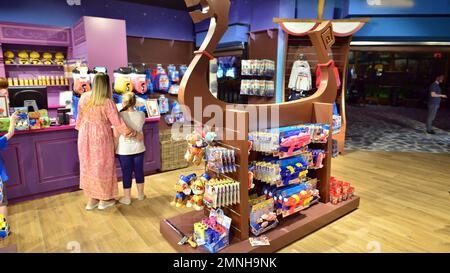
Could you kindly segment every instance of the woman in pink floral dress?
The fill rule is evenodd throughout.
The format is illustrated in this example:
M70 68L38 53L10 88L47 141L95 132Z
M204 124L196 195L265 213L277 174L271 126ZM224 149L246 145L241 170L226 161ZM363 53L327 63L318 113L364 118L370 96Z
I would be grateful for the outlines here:
M112 125L122 134L129 136L135 135L136 133L128 129L121 118L115 104L111 98L111 91L108 74L98 73L94 79L92 92L86 92L81 96L78 107L78 115L76 125L78 132L78 149L80 164L80 187L90 199L86 207L87 210L92 210L96 208L105 209L115 204L115 198L118 194L118 187L116 175L115 156L115 150Z

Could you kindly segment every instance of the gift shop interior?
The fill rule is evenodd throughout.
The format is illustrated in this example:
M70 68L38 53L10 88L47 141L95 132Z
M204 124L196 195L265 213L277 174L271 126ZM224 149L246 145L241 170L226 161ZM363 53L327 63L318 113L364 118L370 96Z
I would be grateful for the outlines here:
M143 252L244 253L275 252L294 253L321 252L450 252L450 171L449 79L450 75L450 2L446 0L366 0L194 0L148 1L95 0L45 1L17 0L1 2L0 15L0 252L70 252L75 241L80 252Z

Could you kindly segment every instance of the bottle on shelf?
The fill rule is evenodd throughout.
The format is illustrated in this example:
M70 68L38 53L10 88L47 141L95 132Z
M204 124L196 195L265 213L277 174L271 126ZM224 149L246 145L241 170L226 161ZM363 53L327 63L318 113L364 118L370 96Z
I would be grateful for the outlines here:
M51 77L50 75L51 82L50 80L50 85L53 85L51 86L55 85L55 79L53 75Z
M8 79L8 84L9 86L13 86L13 79L9 77L8 77L7 81Z
M24 81L24 86L29 86L30 85L29 82L28 78L26 78L22 81Z
M38 83L38 79L36 78L33 79L33 84L34 86L38 86L39 84Z
M60 82L60 81L59 77L55 77L55 85L59 85L57 86L61 85Z
M19 85L18 78L13 78L13 84L14 86L18 86Z
M51 77L47 76L45 78L45 85L48 85L46 86L50 85L50 78Z
M65 77L64 80L64 85L67 85L68 87L69 83L68 78ZM61 77L62 77L62 76L61 75Z

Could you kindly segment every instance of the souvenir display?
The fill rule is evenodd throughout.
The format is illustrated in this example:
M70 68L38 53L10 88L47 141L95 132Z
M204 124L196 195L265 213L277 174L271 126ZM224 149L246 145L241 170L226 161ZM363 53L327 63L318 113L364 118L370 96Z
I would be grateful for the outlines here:
M132 69L128 67L122 67L114 71L114 92L118 94L122 94L133 91L133 87L131 79Z
M236 181L229 178L223 178L219 179L215 178L206 182L205 187L204 199L203 200L206 207L213 208L218 208L238 204L240 201L239 190L240 186L239 182Z
M146 74L136 69L134 69L134 70L130 75L131 80L133 87L133 91L138 94L146 94L148 90L147 89L147 83Z

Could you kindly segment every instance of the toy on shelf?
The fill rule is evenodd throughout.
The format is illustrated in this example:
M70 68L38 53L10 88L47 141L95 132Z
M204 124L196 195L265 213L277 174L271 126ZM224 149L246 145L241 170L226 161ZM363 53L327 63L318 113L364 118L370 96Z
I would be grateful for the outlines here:
M222 173L220 174L228 173L232 173L237 171L236 161L235 154L235 149L229 149L221 147L207 147L206 152L206 161L207 161L206 165L208 169L217 173Z
M4 57L4 63L7 64L15 64L15 55L12 51L8 50L6 51L5 51L3 55Z
M226 206L234 205L240 203L240 199L239 192L240 186L239 182L229 178L220 179L214 178L206 182L205 187L204 200L204 205L210 208L218 208Z
M34 65L41 65L42 63L42 62L40 58L40 54L36 51L32 51L30 54L30 63Z
M131 77L132 69L128 67L122 67L114 71L114 89L115 93L119 94L123 94L129 92L131 92L133 88L132 86Z
M191 207L191 206L196 210L202 210L204 206L203 202L205 190L205 187L206 183L212 178L206 173L204 173L197 179L191 184L192 196L188 201L187 206L187 207Z
M29 55L26 50L22 50L18 52L19 62L19 64L29 64Z
M30 129L29 128L29 124L28 115L26 112L22 111L18 111L18 117L15 129L19 131L26 130Z
M181 175L179 180L178 181L175 185L176 194L174 200L169 204L174 205L177 207L183 207L185 206L188 199L191 194L191 185L192 181L196 180L197 177L195 173L186 176L182 175Z
M188 147L186 153L184 157L186 161L191 162L193 162L196 166L200 165L204 155L203 142L201 135L195 132L186 136L186 140L188 144Z
M232 220L224 214L222 210L218 209L219 210L211 210L210 214L208 218L203 218L201 222L194 223L194 234L193 238L198 246L202 246L210 252L215 253L221 250L229 245L229 233L231 225Z
M169 99L164 96L164 94L161 94L158 99L158 105L160 113L161 114L165 114L169 112Z
M40 119L41 117L39 112L28 112L29 125L30 129L40 129L41 127L41 121Z
M217 134L214 132L207 132L204 137L204 141L205 141L207 145L211 147L216 145L217 141L216 138L217 140Z
M0 238L6 238L9 234L9 226L7 222L6 217L2 214L0 214ZM1 190L2 189L0 186L0 198L3 198L3 196ZM1 199L0 200L1 202Z
M277 216L274 211L274 200L271 198L260 202L253 205L251 209L250 216L250 222L251 232L256 236L257 236L277 226L278 222Z
M52 65L54 64L53 59L53 55L49 52L44 52L43 55L43 64L46 65Z
M158 64L156 69L156 73L153 79L154 79L154 90L165 93L169 93L168 92L170 88L170 81L168 76L165 70L162 66L161 64Z
M83 65L74 69L72 72L74 83L73 91L77 94L80 95L91 90L91 83L90 79L89 70L87 66Z
M153 78L152 71L151 69L147 69L145 72L146 75L147 91L149 94L153 94L154 92L154 82Z
M338 180L334 177L330 177L330 195L331 203L336 205L337 204L343 201L344 201L348 200L352 198L354 194L354 187L352 187L350 183L344 181Z
M58 65L64 65L65 61L65 59L64 54L60 52L56 52L55 55L54 63Z
M142 95L147 93L147 84L146 75L143 73L137 70L135 70L131 75L131 80L133 85L133 89L135 93L140 94Z

